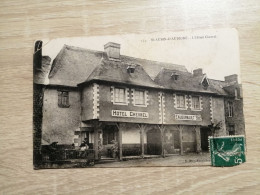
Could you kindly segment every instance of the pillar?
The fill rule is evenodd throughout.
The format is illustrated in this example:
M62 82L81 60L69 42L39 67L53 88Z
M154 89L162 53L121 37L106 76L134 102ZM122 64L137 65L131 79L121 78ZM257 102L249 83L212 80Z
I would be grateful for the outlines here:
M119 151L117 152L119 152L118 156L119 160L122 160L122 130L123 126L124 125L120 124L118 130L118 145L119 149L118 147Z
M164 137L164 133L165 127L163 126L159 126L159 129L161 133L161 147L162 149L161 154L164 158L165 157L164 146L164 141L165 141Z
M96 126L94 129L94 148L93 146L95 155L95 160L98 160L99 158L98 154L99 156L99 147L98 149L99 142L98 144L99 140L99 132L98 134L99 130Z
M197 153L201 153L201 142L200 127L199 126L195 126L196 138L196 151Z
M183 154L183 147L182 136L183 138L182 133L182 126L179 126L179 134L180 138L179 136L180 142L180 148L181 152L180 150L182 156Z
M145 134L144 130L145 132L145 128L142 124L140 127L140 140L141 154L142 159L144 156L144 132Z

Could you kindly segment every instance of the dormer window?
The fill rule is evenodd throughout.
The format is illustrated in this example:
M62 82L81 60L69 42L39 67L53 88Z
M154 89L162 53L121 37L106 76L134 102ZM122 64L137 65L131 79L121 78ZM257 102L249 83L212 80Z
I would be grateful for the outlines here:
M207 89L209 85L209 82L206 76L204 76L201 82L202 85L204 89Z
M127 70L128 73L134 73L136 66L134 65L128 65Z
M171 75L171 78L174 80L178 80L179 76L180 75L175 72L174 71Z

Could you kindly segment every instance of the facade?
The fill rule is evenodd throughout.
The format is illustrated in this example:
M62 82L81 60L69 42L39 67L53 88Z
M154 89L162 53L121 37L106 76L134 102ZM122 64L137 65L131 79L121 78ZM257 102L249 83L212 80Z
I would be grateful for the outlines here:
M97 156L106 157L111 156L111 148L116 145L118 149L117 157L121 159L125 156L164 155L181 154L193 152L199 153L208 150L208 136L213 135L217 136L224 135L245 134L244 125L242 92L236 75L225 76L225 81L221 81L210 79L199 68L191 73L183 66L141 59L120 55L120 44L108 42L104 47L104 51L94 51L65 45L50 66L50 58L43 57L41 66L51 71L41 71L41 77L45 77L42 72L47 72L47 82L42 79L35 80L42 88L42 106L41 145L57 142L61 145L74 145L79 147L83 140L87 140L89 146L95 150Z

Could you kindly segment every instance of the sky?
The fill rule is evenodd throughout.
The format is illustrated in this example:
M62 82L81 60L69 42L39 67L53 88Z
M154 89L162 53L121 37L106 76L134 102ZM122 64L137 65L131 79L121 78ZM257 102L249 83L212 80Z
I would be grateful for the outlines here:
M224 80L224 76L235 74L239 75L239 82L240 80L240 70L239 47L239 41L236 29L204 29L200 30L196 30L179 32L167 32L148 34L138 34L118 35L108 36L86 37L63 38L59 38L51 40L47 39L43 40L43 55L47 55L54 59L62 48L64 44L94 50L103 51L105 43L112 42L118 43L121 45L120 52L123 55L139 58L176 64L184 65L187 69L190 72L198 68L202 68L204 74L205 72L210 79Z

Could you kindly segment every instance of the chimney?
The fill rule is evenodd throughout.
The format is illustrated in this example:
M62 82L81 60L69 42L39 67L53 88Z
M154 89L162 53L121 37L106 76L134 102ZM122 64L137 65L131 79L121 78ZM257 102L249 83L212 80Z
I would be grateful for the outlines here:
M202 76L203 74L203 72L201 68L193 70L193 75L196 76Z
M225 82L233 82L238 83L238 75L236 74L232 74L234 75L230 75L223 78L225 78Z
M48 76L49 72L51 68L50 62L51 64L51 58L48 56L42 56L41 63L41 68L37 69L35 73L34 74L34 82L38 84L42 84L46 83L45 81Z
M106 53L109 59L115 60L119 60L120 56L120 44L115 43L111 42L108 42L108 43L104 45L104 50Z

